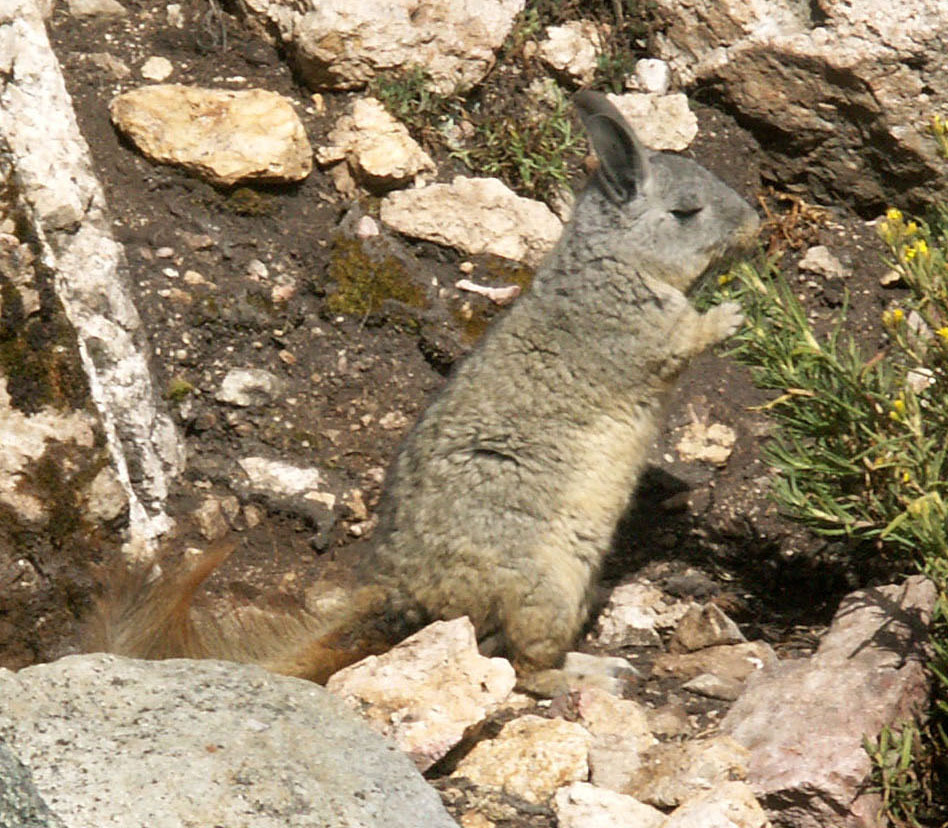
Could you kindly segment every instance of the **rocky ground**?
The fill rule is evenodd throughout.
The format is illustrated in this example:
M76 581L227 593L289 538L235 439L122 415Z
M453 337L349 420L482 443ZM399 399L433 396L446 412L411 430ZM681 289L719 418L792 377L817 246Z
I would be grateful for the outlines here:
M392 302L356 313L339 310L340 281L367 263L353 231L359 215L377 213L377 200L341 195L330 172L318 168L298 184L221 190L175 169L147 162L113 127L108 113L112 96L143 84L142 67L151 56L171 62L169 82L229 88L265 87L292 100L313 146L319 147L353 95L333 92L315 102L276 50L230 15L185 8L185 25L176 27L163 3L129 2L125 18L76 17L60 4L49 21L49 31L111 211L115 236L125 246L134 297L152 346L152 369L177 426L187 436L188 470L174 484L168 508L180 525L167 551L172 555L225 534L237 548L208 584L209 601L303 604L303 590L328 559L344 559L367 533L385 469L405 432L497 309L489 300L455 290L459 277L502 287L524 274L491 256L463 257L451 249L390 235L383 261L395 260L425 303ZM606 567L603 590L645 576L673 597L711 601L728 612L749 639L766 640L780 656L810 654L844 593L874 577L842 548L812 536L780 517L768 496L768 470L759 457L770 426L758 407L767 400L744 369L720 354L705 354L690 367L671 403L666 428ZM805 189L778 195L761 175L760 150L753 136L707 99L693 104L701 130L688 152L768 213L763 242L783 251L783 268L818 325L832 319L849 291L849 323L868 347L881 338L880 313L899 296L899 287L883 286L883 248L866 218L840 205L813 206ZM57 544L5 548L0 665L16 668L76 651L78 623L90 606L93 589L87 564L105 562L116 552L117 534L66 531ZM310 511L247 491L234 477L234 457L291 456L296 466L321 468L344 507ZM727 705L653 676L627 685L626 695L656 707L673 703L701 727L713 723ZM253 368L269 371L280 381L247 407L220 400L221 383L229 370ZM718 423L735 435L731 450L710 461L699 459L685 438ZM527 82L511 68L488 79L516 111ZM808 249L824 244L843 266L839 274L799 266ZM648 677L656 648L626 647L608 654L626 656ZM501 824L514 826L552 825L548 811L526 809ZM435 152L438 181L466 171L459 161ZM428 772L436 779L452 770L449 762Z

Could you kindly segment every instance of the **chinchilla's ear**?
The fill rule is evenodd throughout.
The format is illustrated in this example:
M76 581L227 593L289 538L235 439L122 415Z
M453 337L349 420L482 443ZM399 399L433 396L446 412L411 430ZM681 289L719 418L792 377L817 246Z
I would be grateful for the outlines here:
M574 103L600 163L599 180L607 196L614 202L623 203L635 197L646 184L650 174L648 152L641 144L618 109L601 93L586 90L575 94Z

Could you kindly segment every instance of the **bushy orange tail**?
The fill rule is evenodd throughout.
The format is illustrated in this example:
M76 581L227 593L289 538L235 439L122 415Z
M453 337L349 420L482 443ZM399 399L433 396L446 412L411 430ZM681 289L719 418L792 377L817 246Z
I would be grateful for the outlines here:
M218 617L190 606L200 585L233 551L233 544L218 544L191 564L184 564L168 576L154 577L150 566L120 566L107 576L104 595L97 601L96 609L85 630L84 649L147 659L188 658L211 658L258 664L271 671L324 683L333 672L365 657L388 650L395 641L384 594L375 586L353 590L350 600L323 619L306 614L265 611L254 607L240 607Z

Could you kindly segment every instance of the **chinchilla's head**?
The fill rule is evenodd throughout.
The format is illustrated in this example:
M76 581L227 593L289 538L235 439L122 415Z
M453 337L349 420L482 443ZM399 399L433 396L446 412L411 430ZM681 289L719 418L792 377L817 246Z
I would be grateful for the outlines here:
M588 243L604 258L611 258L666 281L685 292L697 278L726 259L749 249L759 227L759 217L746 201L717 177L690 159L644 149L619 111L603 94L587 91L576 94L576 105L600 163L596 173L577 205L573 232L589 236Z

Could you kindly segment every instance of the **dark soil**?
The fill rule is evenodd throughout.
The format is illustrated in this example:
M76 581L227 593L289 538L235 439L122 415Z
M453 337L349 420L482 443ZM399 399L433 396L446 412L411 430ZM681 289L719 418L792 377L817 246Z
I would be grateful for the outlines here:
M321 144L349 96L329 93L321 116L277 50L226 15L226 48L221 46L219 28L203 26L198 8L184 8L191 23L181 31L167 24L165 3L130 0L128 17L118 21L74 20L60 3L48 26L111 210L116 237L126 246L129 280L151 341L158 387L174 390L184 380L196 391L168 402L188 439L189 467L175 488L169 507L181 526L172 547L207 546L189 516L208 494L232 495L232 460L251 455L291 458L294 464L329 470L333 492L359 491L371 511L384 470L407 427L443 383L445 370L474 338L456 314L457 253L397 238L386 242L427 298L427 310L394 304L361 316L331 312L333 262L350 251L341 222L352 205L336 193L328 174L317 169L300 185L228 193L147 161L121 140L109 121L108 105L113 95L144 83L137 71L148 56L165 55L176 67L169 82L230 88L264 87L294 100L315 148ZM604 582L614 585L645 569L671 591L719 601L751 638L764 638L783 653L807 652L844 592L867 580L852 556L782 519L768 496L769 472L758 451L770 425L755 408L766 400L745 369L719 354L705 354L689 369L671 403L665 434L631 512L619 530ZM785 245L784 269L815 319L828 320L839 312L843 286L851 297L849 323L870 349L881 337L878 318L894 294L880 285L883 249L869 226L844 209L829 205L820 213L799 209L806 192L789 199L769 194L758 172L761 149L729 116L705 105L696 105L701 135L689 153L755 202L761 197L776 217L764 236ZM238 521L232 536L238 548L208 586L221 600L276 599L294 601L326 558L345 554L356 514L343 515L334 527L315 525L311 517L261 504L259 525ZM14 643L0 652L0 664L12 667L56 657L75 648L78 616L89 607L89 578L75 565L76 549L69 565L43 571L1 620L34 643L26 650ZM227 369L262 366L287 382L283 396L268 406L237 410L216 402L213 395ZM735 450L723 469L677 459L677 431L694 419L730 425L738 434ZM795 273L795 262L810 244L825 243L852 271L843 285ZM132 77L119 81L91 57L105 50L131 67ZM477 259L474 281L503 284L496 261ZM525 815L506 825L549 825L548 815ZM180 278L188 269L199 272L211 286L189 285ZM92 563L108 556L107 544L85 550ZM637 691L653 702L660 686L646 681ZM478 315L494 313L484 300L466 297ZM383 416L392 412L403 415L397 428L383 427ZM286 301L274 300L274 285L291 285ZM441 157L442 178L449 179L457 164ZM708 704L694 696L688 709L706 713ZM254 259L266 264L266 276L247 269ZM0 562L0 571L16 572L13 560ZM489 82L504 83L496 71Z

